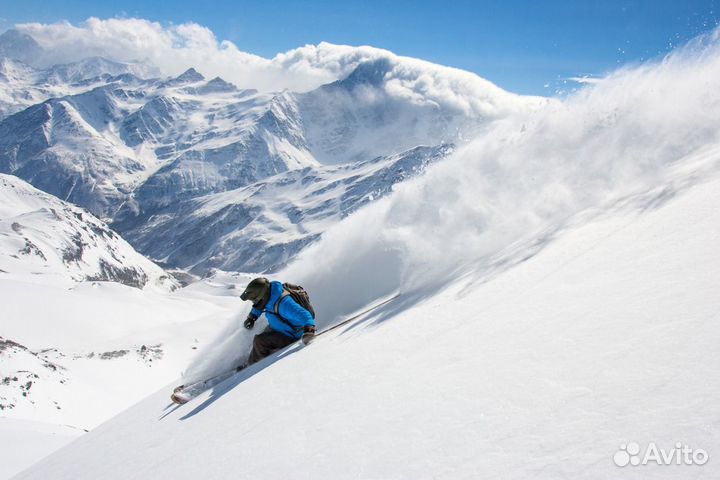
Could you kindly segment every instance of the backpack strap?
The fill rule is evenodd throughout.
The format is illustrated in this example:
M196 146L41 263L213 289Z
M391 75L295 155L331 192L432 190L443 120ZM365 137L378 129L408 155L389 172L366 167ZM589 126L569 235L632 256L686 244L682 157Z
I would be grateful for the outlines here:
M293 324L282 316L279 311L280 307L280 303L287 297L291 294L283 287L283 291L279 298L276 302L274 308L274 313L280 320L291 328L295 332L299 331L304 327L299 327Z
M279 311L280 305L280 304L286 297L290 296L290 294L287 290L283 289L283 291L279 298L276 302L274 308L274 312L277 316L281 316Z

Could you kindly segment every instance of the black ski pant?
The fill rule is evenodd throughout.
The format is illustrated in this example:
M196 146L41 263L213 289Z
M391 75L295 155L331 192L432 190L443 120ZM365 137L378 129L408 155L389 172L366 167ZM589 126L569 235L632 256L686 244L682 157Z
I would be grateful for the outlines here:
M253 342L253 348L248 358L247 364L250 365L255 363L269 355L287 346L296 341L296 339L276 331L272 329L268 326L262 333L255 335Z

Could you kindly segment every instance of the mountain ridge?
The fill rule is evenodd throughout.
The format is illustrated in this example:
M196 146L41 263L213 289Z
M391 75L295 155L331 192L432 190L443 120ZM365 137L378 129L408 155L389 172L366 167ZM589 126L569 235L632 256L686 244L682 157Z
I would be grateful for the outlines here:
M140 78L142 68L94 57L73 65L51 67L52 78L88 82L84 90L54 97L0 120L0 171L16 175L65 200L72 201L115 225L133 242L148 235L141 222L156 215L173 215L171 207L197 198L251 186L287 172L310 168L325 176L326 165L363 164L373 159L411 152L417 147L460 144L478 129L516 111L535 107L535 99L506 101L502 94L496 100L504 113L481 117L435 103L394 95L390 73L395 66L387 57L359 63L345 78L306 93L282 92L269 94L239 89L219 77L208 80L192 67L174 78ZM244 250L262 247L270 253L266 263L229 261L233 253L220 251L220 238L209 240L216 243L216 259L208 268L250 268L264 271L281 266L310 241L308 236L301 240L268 242L271 232L258 231L247 238ZM175 258L171 249L143 251L159 261ZM407 176L385 173L385 190ZM271 212L252 208L253 215L261 221ZM148 244L144 239L134 245L142 250ZM189 267L193 265L168 263L172 267ZM97 75L104 68L111 72Z
M112 229L89 213L78 207L62 201L33 187L14 176L0 174L0 196L2 203L0 210L0 230L2 238L2 269L4 273L23 274L50 274L78 282L85 281L110 281L137 288L151 287L166 290L176 289L178 284L159 267L140 255Z

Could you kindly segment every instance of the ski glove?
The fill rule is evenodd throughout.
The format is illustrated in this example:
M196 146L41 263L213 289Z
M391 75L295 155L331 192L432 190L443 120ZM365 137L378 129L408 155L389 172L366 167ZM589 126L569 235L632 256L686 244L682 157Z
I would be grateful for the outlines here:
M302 340L303 344L306 345L310 344L313 340L315 336L316 331L316 327L311 325L309 325L304 328L304 333L301 340Z
M250 330L253 328L254 324L258 317L252 314L249 314L243 324L246 329Z

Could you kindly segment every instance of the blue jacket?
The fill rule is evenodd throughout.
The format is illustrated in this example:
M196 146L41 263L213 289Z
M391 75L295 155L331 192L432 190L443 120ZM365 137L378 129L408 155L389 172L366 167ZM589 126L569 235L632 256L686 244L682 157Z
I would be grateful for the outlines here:
M283 318L293 326L289 325L281 319L275 313L275 306L284 291L281 283L277 281L272 281L270 285L270 297L263 311L253 307L251 313L257 317L265 313L269 326L274 330L299 340L302 336L304 331L304 327L310 325L314 326L315 322L310 312L301 306L290 296L286 296L281 302L279 306L279 312Z

